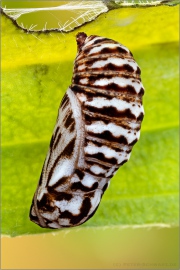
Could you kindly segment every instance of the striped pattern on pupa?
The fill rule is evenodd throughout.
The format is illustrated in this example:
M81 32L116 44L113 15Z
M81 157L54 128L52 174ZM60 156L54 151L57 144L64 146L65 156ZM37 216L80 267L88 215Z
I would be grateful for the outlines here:
M34 196L30 212L30 219L42 227L51 228L57 228L77 226L85 222L94 215L98 207L103 194L109 185L110 180L117 171L119 167L129 160L132 148L139 138L141 125L144 114L142 103L142 97L144 93L144 88L141 82L140 75L140 69L134 59L131 52L123 45L111 39L93 35L88 37L85 33L79 33L76 38L78 47L78 53L74 64L74 68L71 86L68 89L62 101L59 109L57 121L50 144L49 151L46 158L38 186Z

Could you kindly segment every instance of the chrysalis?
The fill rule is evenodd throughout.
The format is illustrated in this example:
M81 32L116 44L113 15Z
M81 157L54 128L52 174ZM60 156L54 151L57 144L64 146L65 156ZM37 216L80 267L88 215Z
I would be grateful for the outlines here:
M140 77L140 70L131 53L125 46L113 40L95 35L88 36L84 33L78 33L76 38L78 47L78 52L75 60L72 81L71 85L64 96L59 109L57 121L50 143L49 151L45 160L38 186L34 196L30 212L30 219L41 227L52 228L70 227L79 225L85 222L94 215L99 205L102 196L109 184L110 180L117 171L119 167L129 160L132 148L139 138L141 125L144 114L142 103L142 97L144 93L144 89Z

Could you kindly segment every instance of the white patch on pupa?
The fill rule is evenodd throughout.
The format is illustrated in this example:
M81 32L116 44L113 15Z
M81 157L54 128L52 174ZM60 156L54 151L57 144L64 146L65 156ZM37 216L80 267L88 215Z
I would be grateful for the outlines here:
M119 86L120 87L126 87L130 85L131 86L133 86L137 94L139 93L141 88L143 88L143 86L141 82L137 80L135 82L134 78L125 78L114 76L116 77L108 78L110 79L104 78L98 79L92 84L95 86L107 86L109 84L113 83Z
M94 174L99 175L100 173L104 173L107 171L105 170L99 166L97 165L92 165L90 168L90 169Z
M104 132L105 131L109 131L113 136L119 138L117 137L123 136L127 139L128 143L130 143L136 139L134 138L138 138L139 134L139 130L137 133L132 132L132 130L129 134L129 130L117 125L113 123L106 124L102 121L97 121L95 122L94 122L90 125L86 125L86 130L89 132L93 132L95 134L100 134Z
M142 106L140 106L140 108L138 103L130 103L124 100L121 100L117 98L108 99L104 97L94 97L93 100L89 101L84 99L85 103L85 105L89 105L94 107L97 108L109 107L113 107L117 109L117 111L123 111L127 109L130 109L132 113L133 114L137 117L141 114L139 113L143 113L144 111Z
M118 47L123 49L129 53L129 50L127 48L120 44L106 43L99 46L95 47L94 47L89 51L88 55L90 55L96 53L101 52L102 49L107 48L114 49Z
M76 215L80 214L80 210L83 200L83 198L81 196L75 195L74 196L71 200L67 201L68 200L55 201L54 204L59 208L61 212L63 212L67 210L68 211L74 215Z
M92 155L101 152L99 153L103 153L106 158L112 158L115 157L117 161L119 165L123 160L128 158L128 154L124 152L118 152L113 149L112 149L109 147L105 146L97 147L96 145L89 143L88 144L85 148L85 153L88 154Z
M87 172L81 181L83 185L90 188L91 186L92 188L92 186L96 181L96 179L91 175L89 174Z
M119 67L124 65L128 65L132 67L134 71L137 71L137 67L138 67L136 63L135 62L135 61L128 59L124 58L112 57L107 58L109 59L103 60L98 60L94 62L91 66L92 69L97 68L102 68L106 65L108 64L112 64L117 66ZM85 69L85 65L84 65L80 65L81 69L83 69L83 67L81 66L84 66Z
M80 83L85 85L88 84L88 79L86 78L84 78L80 80Z

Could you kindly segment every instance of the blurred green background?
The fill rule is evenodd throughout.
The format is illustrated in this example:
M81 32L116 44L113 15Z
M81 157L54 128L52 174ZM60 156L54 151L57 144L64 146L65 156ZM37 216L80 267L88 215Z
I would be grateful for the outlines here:
M25 234L30 234L14 238L2 237L2 269L126 269L178 269L178 241L179 237L178 226L178 95L179 68L178 55L179 38L178 31L179 11L178 7L163 6L150 8L130 8L115 10L101 16L93 22L84 26L69 34L27 34L18 29L7 19L3 17L2 24L2 177L2 233L13 236ZM70 83L76 50L75 34L79 31L105 36L120 41L132 51L142 70L142 80L146 90L144 98L145 116L142 127L141 139L133 150L130 161L121 168L113 179L104 197L96 215L82 226L62 231L38 235L29 235L35 233L44 233L48 230L40 228L28 220L28 213L33 193L36 187L51 135L55 122L57 111L60 101ZM25 25L38 24L39 30L47 20L49 27L57 27L58 20L65 20L73 15L66 12L47 13L36 13L20 17L19 22ZM2 1L2 6L9 8L44 7L67 3L67 1ZM78 14L71 11L75 17Z

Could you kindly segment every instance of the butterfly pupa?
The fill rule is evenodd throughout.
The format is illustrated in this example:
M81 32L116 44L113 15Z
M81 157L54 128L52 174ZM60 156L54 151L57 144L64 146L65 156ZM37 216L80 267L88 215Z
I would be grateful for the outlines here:
M144 93L144 88L141 82L140 75L140 69L135 61L131 52L123 45L111 39L94 35L88 36L84 33L79 33L76 37L78 48L78 52L75 59L72 79L72 83L67 90L59 107L57 122L51 139L48 153L44 163L38 186L33 199L30 214L30 219L41 227L50 228L57 228L77 226L85 222L94 215L98 207L102 197L109 184L110 180L117 171L119 167L129 160L132 148L139 138L141 125L144 114L142 103L142 97Z

